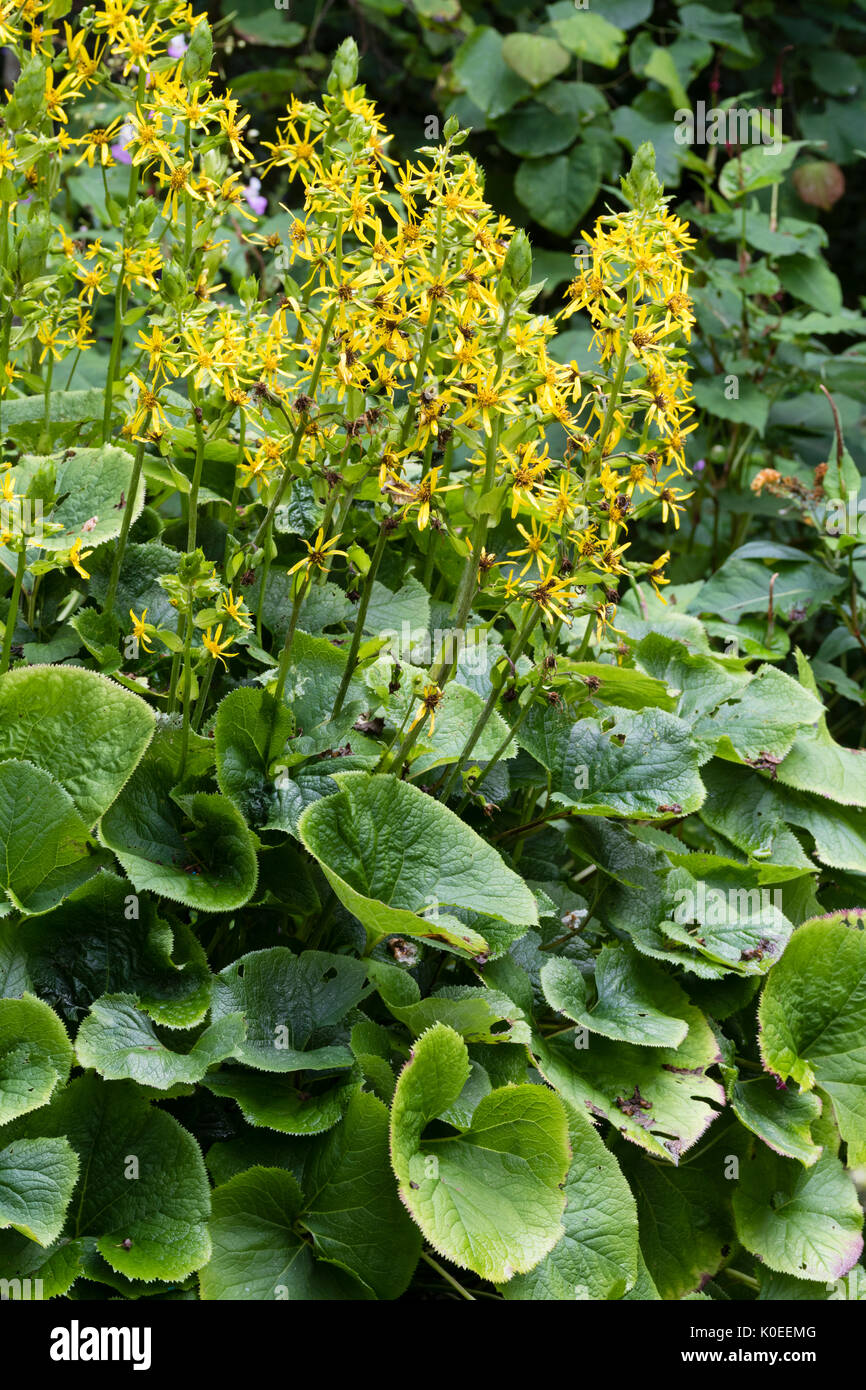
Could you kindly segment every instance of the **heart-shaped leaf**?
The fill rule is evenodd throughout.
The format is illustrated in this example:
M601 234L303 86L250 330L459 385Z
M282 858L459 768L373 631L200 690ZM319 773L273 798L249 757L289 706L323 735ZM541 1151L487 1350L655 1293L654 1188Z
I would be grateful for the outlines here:
M15 758L33 762L61 783L88 824L93 824L110 806L138 764L153 735L155 716L145 701L98 673L72 666L17 669L0 678L0 759Z
M829 1097L841 1134L847 1143L850 1164L866 1163L866 1040L862 1029L866 1011L866 935L861 914L838 913L804 923L795 933L781 961L770 974L761 999L759 1014L761 1056L766 1067L784 1080L792 1077L804 1091L817 1087Z
M469 1126L452 1135L425 1136L428 1125L456 1102L470 1074L466 1044L449 1026L438 1023L419 1038L398 1081L391 1112L391 1156L403 1201L433 1247L456 1264L497 1282L506 1282L516 1274L529 1272L553 1247L562 1235L561 1218L565 1203L562 1187L569 1159L566 1117L560 1100L544 1087L528 1085L507 1086L484 1095L475 1109Z
M452 812L412 785L387 776L356 772L336 775L339 793L317 802L303 813L298 832L306 848L316 857L339 899L364 925L370 943L389 933L430 937L475 955L486 950L486 940L451 916L451 908L484 913L497 920L529 926L538 922L536 901L525 884L493 849ZM425 909L433 914L426 919L420 915Z

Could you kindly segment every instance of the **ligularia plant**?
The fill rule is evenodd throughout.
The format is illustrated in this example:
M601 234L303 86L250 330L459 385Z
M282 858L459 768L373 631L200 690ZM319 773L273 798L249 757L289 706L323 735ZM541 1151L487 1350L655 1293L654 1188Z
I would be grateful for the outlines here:
M0 1278L42 1280L43 1297L333 1300L441 1296L531 1300L680 1299L704 1286L773 1298L841 1280L859 1260L861 1215L851 1171L866 1162L862 1055L864 780L854 752L834 742L807 662L785 674L758 640L742 657L665 572L688 491L693 406L683 354L693 325L687 225L672 214L644 144L611 207L580 242L560 319L540 313L529 239L493 209L456 119L404 166L362 85L354 43L339 48L320 101L294 99L266 140L220 78L209 22L186 5L115 0L66 20L57 0L0 9L2 39L21 67L4 107L0 156L0 435L3 441L0 609ZM575 361L568 333L574 314L588 315L595 348ZM670 1259L671 1232L700 1231Z

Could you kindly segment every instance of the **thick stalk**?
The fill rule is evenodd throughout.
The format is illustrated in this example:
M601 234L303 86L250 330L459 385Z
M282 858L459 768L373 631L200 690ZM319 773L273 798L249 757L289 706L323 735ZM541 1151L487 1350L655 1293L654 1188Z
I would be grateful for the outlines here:
M4 635L2 651L0 658L0 675L8 670L14 631L16 624L20 597L26 565L26 550L23 546L19 553Z
M616 406L623 383L628 361L628 354L634 319L634 282L630 281L628 285L624 339L620 355L616 374L597 443L598 457L603 459L604 445L612 425Z
M201 682L192 724L194 731L198 731L201 725L210 688L217 662L213 660L210 665L204 680Z
M127 243L127 231L132 207L137 196L140 166L131 163L127 197L127 206L121 243L121 252L115 296L115 309L113 330L105 390L102 430L102 443L107 443L110 434L114 384L119 369L123 343L123 320L126 310L126 296L124 284L125 254ZM144 95L146 74L143 68L139 71L135 101L140 104Z
M387 522L383 520L368 572L366 576L358 607L353 635L346 665L336 699L331 717L336 718L342 708L356 664L365 621L371 597L373 584L384 552L387 534Z
M109 585L103 611L109 613L113 611L118 583L134 509L135 501L139 487L143 463L145 444L139 440L133 465L128 494L126 499L120 534L116 545Z
M273 717L266 755L266 766L273 755L272 747L277 720L282 703L286 683L294 637L302 604L310 583L310 576L308 573L301 583L294 601L289 624L279 662L277 681L273 695Z
M174 713L176 706L177 689L181 667L180 653L175 652L172 657L172 662L170 670L170 681L168 695L168 713ZM181 611L178 618L178 638L185 643L187 628L189 621L186 614Z
M184 639L183 658L183 702L181 748L179 782L184 777L188 751L190 724L191 668L191 646L193 627L193 623L188 620Z
M46 372L46 376L44 388L44 428L46 432L49 430L51 419L51 389L53 376L54 362L53 352L49 350Z
M193 418L196 440L196 451L193 475L190 488L188 503L188 520L187 551L192 552L196 546L198 500L203 464L205 443L201 417L201 410L197 402L195 387L190 381L190 396L193 406Z
M511 726L492 757L473 782L472 793L477 793L485 780L496 765L500 761L506 750L513 741L533 706L533 701L529 699L520 711L516 720ZM467 793L458 809L458 814L462 815L471 797L471 793ZM543 668L541 668L536 686L536 693L542 682L543 678Z
M502 692L501 686L492 689L484 706L478 717L466 743L444 784L441 794L441 800L446 802L452 787L459 776L464 763L470 755L494 711ZM521 630L509 655L512 663L516 663L541 615L541 608L537 606L534 611L530 612Z
M275 513L281 501L289 481L293 474L292 466L296 460L300 444L306 425L306 420L303 416L295 430L281 481L266 514L255 535L254 544L259 547L264 543L265 537L269 539ZM336 301L329 311L323 326L320 344L307 394L312 397L317 387L330 330L337 311Z

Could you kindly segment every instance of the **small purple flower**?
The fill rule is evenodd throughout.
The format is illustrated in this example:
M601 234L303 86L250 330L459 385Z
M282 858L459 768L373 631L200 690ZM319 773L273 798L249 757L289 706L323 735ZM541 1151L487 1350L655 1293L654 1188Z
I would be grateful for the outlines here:
M175 35L169 41L167 47L167 55L173 59L178 60L182 58L187 50L188 43L184 35Z
M692 470L695 473L700 473L706 468L706 460L702 458L694 463Z
M257 177L251 177L247 185L241 186L246 201L251 210L259 217L266 213L268 205L267 198L260 193L261 183Z
M117 142L111 146L111 153L117 163L128 165L132 164L132 155L123 147L134 139L135 132L132 126L127 122L122 126L117 135Z

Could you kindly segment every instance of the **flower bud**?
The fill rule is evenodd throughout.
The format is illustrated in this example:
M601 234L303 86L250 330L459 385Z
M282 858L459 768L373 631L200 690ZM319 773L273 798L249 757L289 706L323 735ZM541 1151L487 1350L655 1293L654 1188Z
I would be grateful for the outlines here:
M27 58L22 66L21 71L6 109L5 117L7 125L14 130L33 125L44 108L46 63L41 54L34 54Z
M655 173L655 151L651 142L647 141L640 146L634 155L629 174L620 180L624 195L633 208L652 208L662 196L662 187Z
M357 45L354 39L350 37L345 39L336 52L328 79L327 88L329 93L336 94L352 87L357 79L359 56Z
M15 244L15 262L20 285L24 286L42 274L49 245L51 240L52 230L47 214L43 211L39 216L31 218L18 233Z
M515 297L527 289L531 281L532 269L532 255L531 246L525 231L518 229L513 235L504 260L499 285L499 298L502 303L511 303Z
M167 262L163 267L160 280L160 287L162 295L166 303L173 304L179 303L185 296L188 290L187 279L183 271L172 262Z
M213 56L213 45L211 27L205 19L201 19L193 29L189 46L184 56L181 72L183 82L189 87L206 79L209 73Z

